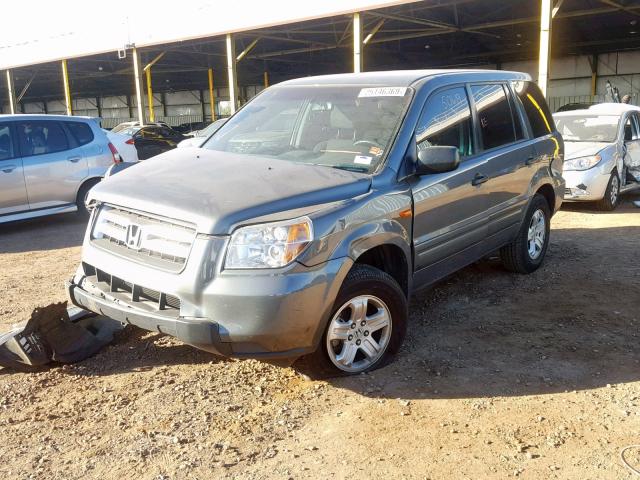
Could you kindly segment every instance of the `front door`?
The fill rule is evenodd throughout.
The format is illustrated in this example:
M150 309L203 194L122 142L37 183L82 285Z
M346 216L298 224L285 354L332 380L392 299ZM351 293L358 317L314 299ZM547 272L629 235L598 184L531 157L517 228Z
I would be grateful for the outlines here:
M487 232L487 197L484 186L486 178L486 160L475 156L475 143L471 110L465 86L446 88L432 94L426 102L415 135L418 150L438 145L458 147L462 162L455 171L421 176L412 181L414 204L414 219L413 234L414 238L416 278L417 282L425 283L445 275L464 263L465 252L472 256L472 247L483 241Z
M75 203L77 191L82 182L88 175L88 166L82 150L66 132L61 122L52 120L16 121L23 160L25 178L30 207L32 210L36 209L59 206Z
M15 131L10 122L0 122L0 216L7 214L28 210L29 206L23 170L23 163L18 151L18 144L16 140Z
M638 116L635 112L631 112L625 121L624 128L624 156L623 165L617 165L618 172L624 185L625 178L622 178L625 166L628 171L635 180L640 182L640 124Z

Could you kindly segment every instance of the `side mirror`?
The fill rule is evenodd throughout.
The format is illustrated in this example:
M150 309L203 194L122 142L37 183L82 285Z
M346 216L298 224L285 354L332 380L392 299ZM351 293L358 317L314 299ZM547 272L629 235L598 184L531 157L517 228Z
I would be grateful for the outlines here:
M457 148L449 146L432 146L418 151L416 169L416 174L421 175L437 173L442 173L452 171L456 169L460 163L460 156Z

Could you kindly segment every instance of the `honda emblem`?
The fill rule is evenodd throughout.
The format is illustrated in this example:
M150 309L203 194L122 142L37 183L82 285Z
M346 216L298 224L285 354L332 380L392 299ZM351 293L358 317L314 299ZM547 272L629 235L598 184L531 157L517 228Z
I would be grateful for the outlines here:
M130 224L127 226L126 239L126 246L131 249L138 250L141 248L142 229L139 225L134 224Z

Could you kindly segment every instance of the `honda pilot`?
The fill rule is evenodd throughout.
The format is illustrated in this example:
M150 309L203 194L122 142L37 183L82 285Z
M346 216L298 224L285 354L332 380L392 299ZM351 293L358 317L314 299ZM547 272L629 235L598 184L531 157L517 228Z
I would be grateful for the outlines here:
M414 292L498 250L507 270L530 274L542 264L549 242L551 217L561 206L565 186L562 177L563 144L541 92L527 74L499 71L428 70L360 73L313 77L289 81L270 87L249 102L199 148L179 148L115 174L91 190L88 201L92 214L84 242L81 264L67 289L75 305L145 329L174 336L189 344L223 356L274 359L306 357L305 363L323 375L356 374L382 366L401 346L408 324L408 298Z

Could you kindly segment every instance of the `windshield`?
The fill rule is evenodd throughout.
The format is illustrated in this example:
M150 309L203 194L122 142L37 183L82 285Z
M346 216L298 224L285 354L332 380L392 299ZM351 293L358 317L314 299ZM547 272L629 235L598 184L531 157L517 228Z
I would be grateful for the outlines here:
M217 131L227 120L227 118L223 118L215 121L203 129L198 131L195 135L197 137L207 137L211 135Z
M564 140L570 142L603 142L610 143L616 141L620 117L615 115L592 115L588 116L582 115L560 115L555 117L555 123Z
M212 150L268 157L308 164L321 165L363 172L373 172L385 157L413 92L408 87L368 87L363 85L317 86L275 86L255 98L233 117L201 147Z

